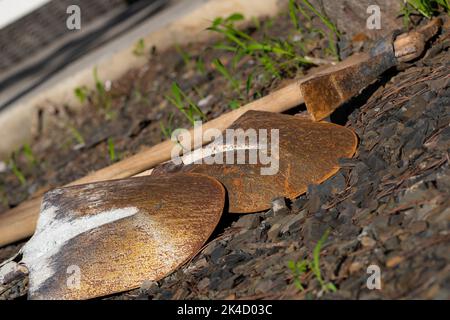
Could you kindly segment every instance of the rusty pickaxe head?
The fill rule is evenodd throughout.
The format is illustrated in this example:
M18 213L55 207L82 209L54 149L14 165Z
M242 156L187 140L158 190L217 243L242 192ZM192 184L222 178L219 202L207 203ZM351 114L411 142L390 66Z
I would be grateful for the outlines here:
M378 79L382 73L401 62L406 62L418 58L424 51L426 42L436 34L443 22L439 19L434 19L428 24L416 31L398 35L396 33L378 42L370 52L366 53L357 54L342 62L337 66L333 66L321 72L314 74L300 82L300 87L308 112L314 120L318 121L327 117L339 107Z

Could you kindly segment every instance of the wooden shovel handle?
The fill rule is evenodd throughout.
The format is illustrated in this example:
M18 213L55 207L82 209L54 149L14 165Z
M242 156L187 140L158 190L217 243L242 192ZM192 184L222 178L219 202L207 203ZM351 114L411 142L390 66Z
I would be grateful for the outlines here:
M75 185L100 181L131 177L151 168L163 162L170 160L172 148L176 144L168 139L161 143L140 152L128 158L109 166L94 172L67 185ZM238 118L247 111L254 110L273 112L282 112L292 108L304 102L298 83L294 82L264 97L223 115L204 124L203 129L215 128L222 131L228 127ZM0 215L0 247L7 244L23 239L30 236L34 233L42 199L42 195L23 202L18 206ZM202 137L202 145L210 142Z

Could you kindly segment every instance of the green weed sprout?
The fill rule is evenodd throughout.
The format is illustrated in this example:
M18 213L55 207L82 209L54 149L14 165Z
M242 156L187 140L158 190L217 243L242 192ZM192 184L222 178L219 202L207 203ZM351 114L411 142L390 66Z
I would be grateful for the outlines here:
M323 245L326 241L328 237L330 231L328 228L317 243L313 250L313 261L307 259L300 261L288 261L288 267L291 271L293 275L294 279L294 284L299 291L304 291L304 287L300 279L302 275L311 270L319 283L323 291L327 292L331 291L332 292L338 291L334 284L330 282L326 282L323 278L320 267L320 253L322 249Z
M184 93L176 82L172 83L170 95L166 95L166 99L171 103L189 120L192 125L194 125L195 121L199 119L206 120L206 117L198 106Z

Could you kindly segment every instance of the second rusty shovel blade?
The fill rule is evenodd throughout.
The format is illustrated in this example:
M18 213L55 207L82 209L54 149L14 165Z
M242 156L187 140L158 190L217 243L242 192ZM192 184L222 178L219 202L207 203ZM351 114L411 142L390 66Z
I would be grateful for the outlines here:
M351 157L356 150L357 138L352 130L335 124L324 122L316 122L298 117L267 112L248 111L232 124L230 128L237 138L241 138L241 143L227 140L223 143L215 141L203 148L203 155L197 150L183 157L184 166L174 166L169 163L155 170L153 174L163 174L180 170L205 174L217 178L224 185L228 192L229 211L233 213L245 213L256 212L268 209L272 199L281 195L292 199L305 192L309 184L318 184L336 173L339 168L338 159ZM260 149L266 149L268 157L264 156L264 163L261 162L261 153L248 141L254 129L257 132L259 141L267 133L267 145L259 143L256 147ZM247 150L245 163L241 164L237 163L238 150ZM259 152L256 164L250 164L250 152L255 150ZM278 137L277 142L271 137L273 130L278 130ZM227 156L235 153L236 157L230 155L230 159L235 159L234 163L228 162ZM213 157L219 161L224 164L212 163ZM241 144L245 137L247 143ZM276 142L278 148L272 148Z
M23 262L30 271L29 299L84 299L107 295L139 287L144 280L158 280L172 272L198 252L214 230L222 214L225 198L224 188L216 179L199 174L182 173L169 176L132 178L101 182L56 189L45 195L35 234L22 250Z

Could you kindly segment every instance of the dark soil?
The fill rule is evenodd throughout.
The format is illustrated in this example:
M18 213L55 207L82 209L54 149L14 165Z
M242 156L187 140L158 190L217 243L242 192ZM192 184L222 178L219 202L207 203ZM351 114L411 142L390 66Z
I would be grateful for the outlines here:
M154 299L275 299L336 298L340 299L401 298L449 299L450 295L449 208L450 179L449 162L450 137L449 124L450 111L449 42L448 34L442 34L427 55L408 68L390 71L384 78L332 115L331 120L354 129L360 140L357 153L353 159L342 161L339 173L320 185L310 187L306 195L285 204L284 209L242 216L226 216L206 247L190 262L173 274L158 282L144 282L143 288L113 297L119 299L149 298ZM107 110L98 103L98 94L91 94L89 104L78 114L68 107L56 105L42 109L41 121L49 122L48 130L39 131L32 146L35 162L31 163L24 154L16 155L16 161L27 180L23 186L10 170L1 173L0 180L3 184L3 211L20 203L34 193L69 182L91 171L110 164L107 139L112 138L117 153L122 157L135 153L143 146L153 145L164 139L160 129L160 121L166 124L173 111L173 127L189 126L189 122L163 98L173 81L177 81L193 100L202 105L203 112L211 119L228 110L230 100L237 99L242 104L266 94L286 80L300 75L308 67L296 66L283 71L281 80L269 75L249 57L243 59L233 72L245 93L245 81L252 71L255 75L250 92L243 97L230 88L229 83L215 71L211 63L217 56L230 67L232 55L211 49L212 43L194 44L182 49L196 59L201 56L205 60L206 72L198 72L194 62L185 64L176 47L161 53L155 48L147 66L131 71L110 86L111 108ZM297 278L288 267L289 261L312 260L314 247L327 230L331 230L320 253L320 270L325 282L335 284L336 292L325 291L312 271L308 270ZM247 30L256 38L266 35L292 39L296 34L284 13L271 22L265 22L260 29L250 26ZM26 293L27 279L21 279L0 290L0 298L18 298ZM329 59L324 53L328 43L318 35L310 34L308 55ZM381 271L381 290L369 290L366 285L368 265L378 265ZM0 249L0 260L9 257L21 247L17 244ZM84 138L84 144L80 145L68 124L76 128ZM304 291L294 284L295 278L302 283Z

